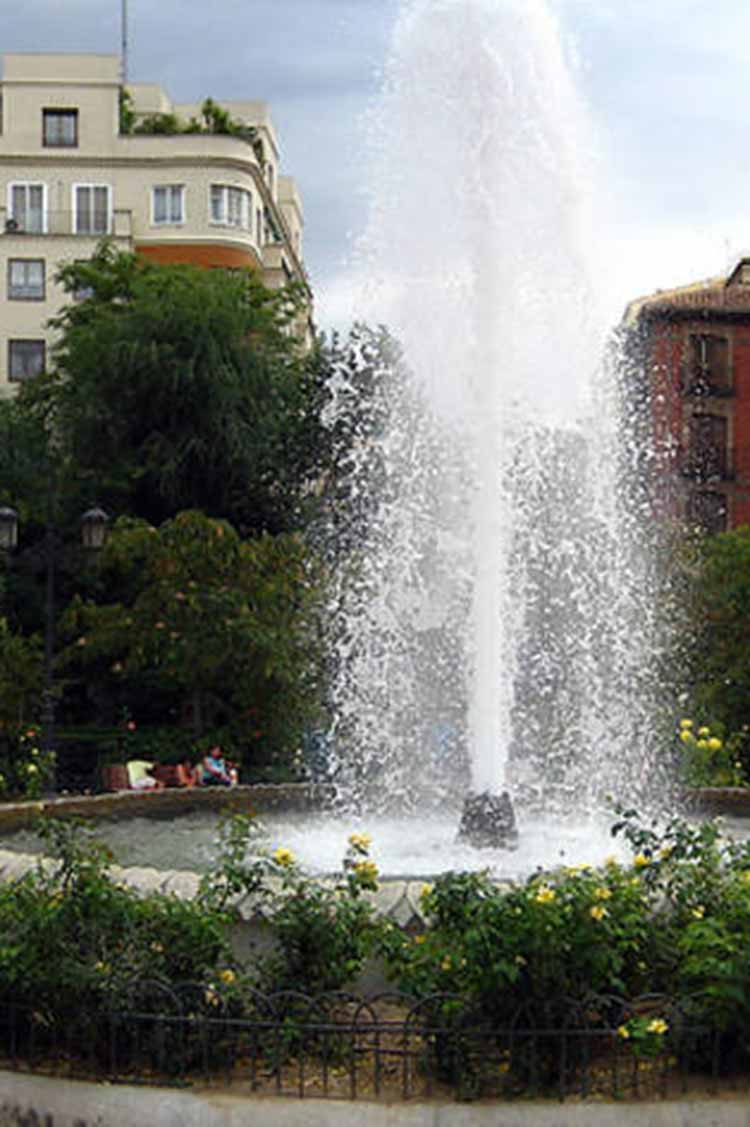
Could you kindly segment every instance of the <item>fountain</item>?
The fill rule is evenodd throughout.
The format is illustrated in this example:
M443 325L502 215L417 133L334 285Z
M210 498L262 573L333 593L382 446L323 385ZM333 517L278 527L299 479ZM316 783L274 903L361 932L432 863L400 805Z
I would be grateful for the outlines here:
M374 390L385 425L375 440L362 436L353 493L369 497L370 520L341 576L330 614L336 666L333 739L339 752L336 774L344 807L410 818L449 808L460 822L459 839L484 847L516 844L512 800L523 810L586 822L609 793L643 800L646 781L656 782L648 747L658 696L653 671L660 635L649 562L636 512L621 489L623 426L614 371L601 364L605 332L596 301L597 279L603 272L592 202L595 166L587 119L564 59L556 24L544 0L412 0L402 6L375 126L372 218L359 255L367 282L361 304L370 321L388 324L403 350L402 358L383 358ZM341 372L342 399L352 392Z
M645 544L639 507L622 487L622 466L628 455L615 371L601 363L604 332L595 297L607 264L595 254L602 241L594 221L595 171L588 125L545 0L403 0L380 106L373 118L373 198L369 228L360 250L367 321L388 324L403 351L385 349L378 334L360 330L360 367L341 364L332 412L360 400L365 378L371 411L357 443L347 491L358 515L345 542L328 542L337 583L330 606L332 779L340 796L334 810L272 826L268 843L289 846L316 873L337 868L349 830L370 832L374 858L385 877L487 867L502 877L565 861L597 861L612 850L608 815L600 816L607 792L641 804L663 788L664 764L656 763L653 725L661 700L656 666L662 635L654 593L659 577ZM173 865L209 866L214 827L177 822L161 834ZM114 847L126 864L145 835L143 825Z

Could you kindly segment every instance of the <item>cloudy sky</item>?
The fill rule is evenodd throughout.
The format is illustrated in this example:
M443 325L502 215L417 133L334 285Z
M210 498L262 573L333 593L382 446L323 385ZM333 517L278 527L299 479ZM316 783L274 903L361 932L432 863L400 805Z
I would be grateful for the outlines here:
M750 248L750 112L747 99L747 75L750 62L750 4L745 0L548 0L558 19L563 44L592 123L600 158L597 190L612 249L613 315L631 296L721 272L736 255ZM366 124L377 98L399 0L161 0L128 0L130 79L160 82L176 100L263 98L270 103L283 148L285 170L297 178L306 205L306 262L319 295L318 316L322 325L340 318L349 284L353 248L367 221ZM22 5L5 5L0 30L0 51L120 51L120 0L25 0Z

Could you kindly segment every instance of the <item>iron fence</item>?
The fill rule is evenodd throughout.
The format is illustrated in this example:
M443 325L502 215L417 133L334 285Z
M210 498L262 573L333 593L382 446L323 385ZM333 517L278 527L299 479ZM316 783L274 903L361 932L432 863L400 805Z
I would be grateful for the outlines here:
M115 1005L80 1009L57 1016L30 1003L0 1003L0 1067L40 1071L72 1077L94 1076L112 1081L178 1086L218 1084L264 1095L358 1099L510 1099L535 1095L559 1099L666 1098L697 1090L704 1094L750 1081L750 1063L743 1040L695 1019L702 1009L694 997L680 1000L655 995L628 1001L612 997L596 997L543 1008L525 1006L498 1028L467 999L445 994L418 999L393 992L367 998L341 992L312 998L292 991L268 996L252 990L223 999L213 986L188 983L177 988L143 980ZM641 1039L623 1031L653 1025L661 1032Z

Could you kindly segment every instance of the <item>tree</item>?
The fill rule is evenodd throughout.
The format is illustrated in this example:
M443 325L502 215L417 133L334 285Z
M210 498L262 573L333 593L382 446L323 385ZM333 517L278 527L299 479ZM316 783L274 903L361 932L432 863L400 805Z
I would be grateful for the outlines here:
M326 399L319 372L291 330L300 311L300 293L293 288L271 292L249 271L225 272L145 263L104 243L90 261L67 264L58 275L70 297L86 293L85 300L72 300L53 322L60 335L53 353L53 372L21 397L26 410L50 419L61 459L83 480L94 482L99 500L113 511L137 515L157 524L188 507L230 520L244 534L293 530L303 524L312 481L319 475L323 428L319 417Z
M746 525L718 535L705 537L699 557L693 568L693 601L696 619L696 637L694 669L696 703L706 717L723 723L729 731L739 731L750 724L750 526Z
M120 517L103 552L100 570L110 592L117 592L118 601L97 605L74 598L62 624L70 644L62 656L63 667L84 676L99 697L141 716L144 701L156 692L165 706L171 700L183 723L190 723L196 737L218 726L230 726L240 747L262 750L267 759L295 750L305 728L314 722L319 695L319 659L315 639L315 615L319 591L315 562L296 535L263 536L244 543L227 522L211 519L196 511L185 511L156 529L142 520Z

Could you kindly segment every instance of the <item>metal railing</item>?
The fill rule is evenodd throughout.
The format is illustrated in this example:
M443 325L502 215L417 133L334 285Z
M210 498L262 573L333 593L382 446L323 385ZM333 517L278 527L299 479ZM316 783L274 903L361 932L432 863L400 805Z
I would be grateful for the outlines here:
M7 208L0 208L0 234L23 237L68 236L95 238L111 237L128 239L132 237L132 212L128 209L115 209L111 212L77 213L71 210L27 211L15 214Z
M176 988L141 980L125 1003L103 1010L82 997L77 1010L55 1020L41 1005L0 1003L0 1066L159 1085L240 1084L258 1094L342 1099L485 1098L506 1099L534 1095L559 1099L662 1098L684 1095L698 1081L703 1092L715 1093L750 1072L742 1037L732 1037L697 1020L702 1012L695 999L678 1000L655 996L627 1001L610 997L568 1003L553 1014L525 1007L497 1028L466 999L442 994L418 1000L395 993L364 998L340 992L313 998L291 992L270 996L247 990L241 999L221 1000L213 987L192 983ZM622 1035L623 1023L635 1016L656 1013L667 1029L650 1048Z
M733 384L733 373L731 369L720 372L712 372L707 366L683 366L680 373L680 386L682 395L688 397L719 397L723 398L732 397L736 394Z

